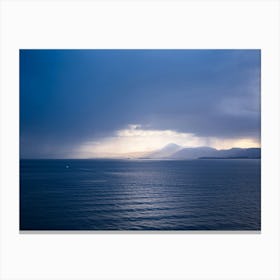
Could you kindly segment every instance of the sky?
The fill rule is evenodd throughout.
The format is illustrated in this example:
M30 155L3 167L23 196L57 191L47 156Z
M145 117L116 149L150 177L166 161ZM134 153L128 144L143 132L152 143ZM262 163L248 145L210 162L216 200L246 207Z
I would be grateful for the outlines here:
M261 54L260 50L20 50L20 158L80 158L125 156L137 155L158 149L169 143L174 143L187 147L209 146L219 149L235 147L260 147L260 88Z

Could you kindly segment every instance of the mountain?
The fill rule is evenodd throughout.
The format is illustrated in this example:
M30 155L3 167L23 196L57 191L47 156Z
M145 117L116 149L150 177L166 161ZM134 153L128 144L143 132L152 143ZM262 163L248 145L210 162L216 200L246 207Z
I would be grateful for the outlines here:
M145 158L156 159L164 158L168 158L174 154L175 153L184 148L174 143L169 143L169 144L160 149L149 154L145 156Z
M193 147L183 148L183 147L173 143L170 143L161 149L151 153L145 156L146 159L194 159L217 158L261 158L261 148L235 148L219 150L209 147Z
M232 149L224 150L218 150L216 155L214 156L204 156L202 157L206 157L225 158L261 158L261 149L259 148L249 148L245 149L239 148L230 148Z
M197 147L193 148L184 148L174 153L170 156L170 158L175 159L194 159L202 157L216 157L218 152L216 149L209 147Z

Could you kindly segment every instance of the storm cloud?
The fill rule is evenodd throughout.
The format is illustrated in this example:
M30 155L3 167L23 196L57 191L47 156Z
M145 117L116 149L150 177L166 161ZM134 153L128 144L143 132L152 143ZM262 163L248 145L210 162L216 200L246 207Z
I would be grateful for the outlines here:
M260 135L260 65L261 55L260 50L20 50L20 147L22 157L64 157L83 142L92 141L111 136L114 132L125 128L130 124L140 124L142 129L161 130L170 130L182 133L189 133L198 137L212 137L223 139L253 138L259 141Z

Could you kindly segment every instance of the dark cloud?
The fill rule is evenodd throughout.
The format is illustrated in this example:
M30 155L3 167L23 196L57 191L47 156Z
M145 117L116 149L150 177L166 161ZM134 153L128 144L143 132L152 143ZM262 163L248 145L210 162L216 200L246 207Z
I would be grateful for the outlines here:
M81 142L105 136L132 123L140 123L154 129L169 129L193 133L199 136L210 136L224 138L238 138L243 137L258 138L260 129L260 50L255 50L21 50L20 55L20 105L21 151L22 157L65 157L70 150Z

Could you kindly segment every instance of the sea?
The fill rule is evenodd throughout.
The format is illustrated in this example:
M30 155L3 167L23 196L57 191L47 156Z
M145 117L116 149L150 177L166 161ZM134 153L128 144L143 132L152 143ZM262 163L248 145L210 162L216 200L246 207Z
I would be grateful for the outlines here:
M20 230L51 230L114 231L206 231L210 230L221 231L261 231L261 164L260 159L209 159L187 160L90 160L22 160L20 162Z

